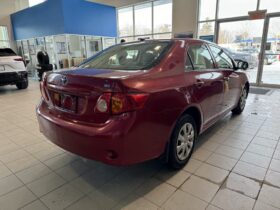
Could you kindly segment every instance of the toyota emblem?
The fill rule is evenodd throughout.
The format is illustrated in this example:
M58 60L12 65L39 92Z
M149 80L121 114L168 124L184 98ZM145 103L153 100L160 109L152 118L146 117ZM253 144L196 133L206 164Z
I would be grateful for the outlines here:
M67 84L67 80L66 76L62 76L60 80L61 84L62 85L66 85Z

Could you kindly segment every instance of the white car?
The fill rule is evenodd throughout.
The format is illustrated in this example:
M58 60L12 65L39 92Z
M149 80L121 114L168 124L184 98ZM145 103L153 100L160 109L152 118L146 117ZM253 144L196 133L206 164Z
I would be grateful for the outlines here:
M26 89L28 86L28 74L25 65L24 61L21 56L18 56L12 49L8 48L0 48L0 86L9 85L16 85L18 89Z

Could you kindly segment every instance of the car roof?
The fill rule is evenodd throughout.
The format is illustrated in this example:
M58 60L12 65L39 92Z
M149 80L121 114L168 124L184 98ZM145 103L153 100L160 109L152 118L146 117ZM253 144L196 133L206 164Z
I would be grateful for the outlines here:
M217 45L215 43L204 40L191 38L172 38L170 39L146 39L137 41L129 42L125 42L120 44L125 44L129 43L131 44L136 43L134 44L139 43L143 43L160 42L171 42L169 41L177 42L181 42L183 41L187 43L204 43Z

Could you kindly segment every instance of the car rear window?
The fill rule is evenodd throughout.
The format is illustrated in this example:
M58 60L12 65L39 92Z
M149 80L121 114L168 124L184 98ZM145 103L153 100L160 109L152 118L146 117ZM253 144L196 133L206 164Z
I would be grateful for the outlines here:
M3 48L5 49L0 49L0 57L9 56L15 56L16 54L12 49L8 48Z
M109 69L116 70L138 70L149 69L158 62L164 56L165 52L169 49L172 42L170 41L147 41L145 42L141 42L127 43L111 47L97 55L85 62L79 67L84 68Z

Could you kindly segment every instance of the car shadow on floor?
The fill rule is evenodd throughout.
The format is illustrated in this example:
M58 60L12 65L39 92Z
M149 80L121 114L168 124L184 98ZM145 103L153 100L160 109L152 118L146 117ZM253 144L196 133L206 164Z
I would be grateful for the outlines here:
M138 205L144 205L157 207L162 206L167 199L190 177L191 173L183 169L179 170L170 169L164 162L164 160L158 159L139 164L126 167L119 167L111 166L89 160L84 160L85 164L91 167L91 171L79 177L78 180L74 180L73 182L75 186L86 193L90 199L93 206L96 206L96 209L121 209L125 207L128 207L132 209ZM238 120L238 118L228 114L225 118L219 121L212 127L202 134L199 138L194 152L203 146L209 139L222 130L221 127L233 120Z
M12 93L18 91L17 87L16 86L12 86L11 85L7 86L0 86L0 95L1 95L4 94L2 95Z

